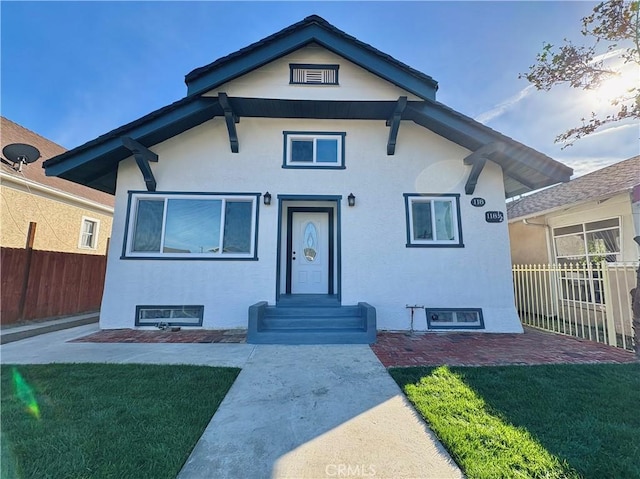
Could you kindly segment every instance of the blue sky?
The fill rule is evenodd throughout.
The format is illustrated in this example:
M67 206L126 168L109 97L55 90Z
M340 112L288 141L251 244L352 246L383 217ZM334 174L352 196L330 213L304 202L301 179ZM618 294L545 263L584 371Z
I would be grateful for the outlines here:
M545 41L558 44L565 37L581 42L580 19L590 13L596 2L357 2L1 2L1 109L2 115L70 149L185 96L184 74L261 39L312 14L318 14L338 28L438 80L437 100L574 168L579 175L639 153L638 124L627 123L589 137L564 150L553 141L556 135L574 125L600 105L583 92L562 88L549 92L537 92L517 75L526 72Z

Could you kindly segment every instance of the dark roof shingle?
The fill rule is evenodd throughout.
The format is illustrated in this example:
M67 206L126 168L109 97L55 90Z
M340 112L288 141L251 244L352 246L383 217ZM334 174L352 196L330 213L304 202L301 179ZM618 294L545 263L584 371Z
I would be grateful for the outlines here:
M630 190L640 184L640 156L636 156L569 181L521 198L507 205L509 220L537 215L561 207L596 199Z

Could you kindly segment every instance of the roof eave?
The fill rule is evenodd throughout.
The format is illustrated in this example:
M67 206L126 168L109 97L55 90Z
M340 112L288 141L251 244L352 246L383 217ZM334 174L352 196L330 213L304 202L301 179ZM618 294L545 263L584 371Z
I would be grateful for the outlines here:
M409 119L470 150L475 151L492 142L502 142L507 146L503 151L494 155L490 158L501 166L505 175L511 176L517 181L522 181L522 188L507 191L507 197L513 196L556 184L562 182L568 182L573 172L571 168L484 125L451 109L440 103L431 101L411 102L402 118ZM528 172L535 173L535 177L523 174Z
M291 30L287 29L275 35L216 61L207 66L194 70L185 77L189 95L202 94L285 55L314 42L341 56L357 65L421 98L434 100L438 83L430 77L414 70L369 46L337 30L316 22L313 22Z
M115 177L112 173L119 161L131 156L131 152L122 145L121 136L131 136L144 145L149 146L156 144L202 123L222 112L216 100L212 98L188 97L173 104L155 111L135 121L113 130L93 140L46 161L43 164L47 176L58 176L111 194L115 194ZM109 177L107 183L94 181L103 179ZM91 162L92 168L86 167Z

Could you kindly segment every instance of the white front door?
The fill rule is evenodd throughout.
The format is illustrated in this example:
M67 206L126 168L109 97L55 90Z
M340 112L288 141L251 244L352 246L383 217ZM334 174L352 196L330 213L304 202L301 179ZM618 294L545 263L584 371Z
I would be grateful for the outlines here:
M329 272L329 215L325 212L293 212L291 224L292 232L291 257L291 294L328 294Z

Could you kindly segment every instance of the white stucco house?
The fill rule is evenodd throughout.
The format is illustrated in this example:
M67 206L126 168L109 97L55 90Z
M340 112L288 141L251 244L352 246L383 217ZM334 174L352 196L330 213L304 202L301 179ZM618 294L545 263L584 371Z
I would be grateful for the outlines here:
M437 81L343 32L315 15L186 75L186 97L45 162L46 172L117 195L100 327L105 328L153 327L160 322L211 329L248 328L249 342L374 342L376 330L407 330L412 326L409 306L424 306L414 310L413 327L418 330L480 330L490 332L522 332L513 299L505 197L568 180L573 170L435 101Z

